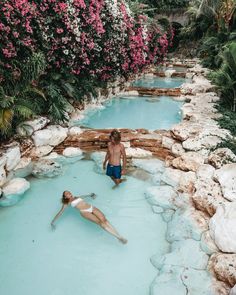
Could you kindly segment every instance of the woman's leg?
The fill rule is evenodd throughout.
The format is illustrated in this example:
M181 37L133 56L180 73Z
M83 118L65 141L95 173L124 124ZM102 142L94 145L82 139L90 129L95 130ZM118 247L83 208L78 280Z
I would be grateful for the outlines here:
M84 218L89 220L99 225L101 224L99 223L101 223L99 218L97 218L94 214L87 212L80 212L81 216L84 217Z
M127 240L120 235L117 231L108 221L104 215L100 210L95 207L93 209L93 213L101 222L101 227L105 229L106 231L110 233L117 238L123 243L127 243Z

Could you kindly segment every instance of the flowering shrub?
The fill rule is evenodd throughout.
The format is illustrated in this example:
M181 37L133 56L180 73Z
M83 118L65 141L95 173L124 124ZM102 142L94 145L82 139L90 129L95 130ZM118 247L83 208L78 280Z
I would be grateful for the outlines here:
M120 75L138 71L143 67L153 62L157 62L167 53L168 41L166 33L162 34L158 28L150 28L145 24L146 16L140 16L135 20L126 3L121 0L63 0L59 1L53 0L3 0L0 4L0 65L9 71L16 67L14 60L22 62L35 51L41 51L45 54L49 68L65 68L77 75L90 75L106 80L116 75Z
M19 118L19 111L10 114L13 126L24 117L31 116L34 112L49 115L53 120L62 121L66 119L65 111L68 99L81 99L86 90L92 93L94 86L119 77L128 77L131 73L136 73L151 64L159 63L166 54L173 32L162 32L157 26L150 23L145 15L132 14L125 0L0 0L0 87L1 91L0 100L5 101L0 108L0 134L4 126L9 126L9 116L4 119L3 114L9 114L8 96L14 104L20 103L20 108L23 112Z

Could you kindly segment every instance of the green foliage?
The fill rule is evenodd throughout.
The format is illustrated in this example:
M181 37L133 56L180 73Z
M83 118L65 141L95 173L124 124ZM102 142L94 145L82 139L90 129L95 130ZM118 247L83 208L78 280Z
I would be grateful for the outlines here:
M177 10L185 8L188 6L190 1L188 0L144 0L143 3L147 4L151 7L156 9L158 13L165 12L163 13L174 11L172 10Z
M218 148L229 148L236 156L236 139L226 139L216 146L216 150Z
M222 113L222 117L217 120L221 128L224 128L229 130L233 136L236 136L236 113L229 110L221 105L219 105L218 108L219 112Z
M211 74L211 76L212 80L219 90L221 95L221 104L226 107L236 112L236 42L232 42L232 43L226 46L224 51L222 54L222 60L223 60L221 68L215 72Z
M14 126L23 120L30 118L35 114L34 109L34 105L29 101L23 98L19 97L12 97L5 95L4 91L2 87L0 87L0 138L2 137L6 137L10 135L12 131L12 127Z

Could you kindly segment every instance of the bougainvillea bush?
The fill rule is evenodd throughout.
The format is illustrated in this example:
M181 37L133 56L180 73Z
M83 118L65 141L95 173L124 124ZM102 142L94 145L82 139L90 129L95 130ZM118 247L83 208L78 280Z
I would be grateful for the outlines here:
M63 99L72 98L78 98L78 90L86 85L84 81L97 83L101 81L109 81L121 77L127 77L131 74L139 72L145 67L153 63L159 63L166 54L173 32L163 32L157 26L146 21L146 16L140 15L134 17L127 4L122 0L0 0L0 79L1 93L16 98L21 96L21 92L30 87L27 96L29 100L38 100L44 107L38 107L38 112L49 112L53 101L56 108L58 97L61 102L59 115L64 109ZM0 120L0 129L3 124Z

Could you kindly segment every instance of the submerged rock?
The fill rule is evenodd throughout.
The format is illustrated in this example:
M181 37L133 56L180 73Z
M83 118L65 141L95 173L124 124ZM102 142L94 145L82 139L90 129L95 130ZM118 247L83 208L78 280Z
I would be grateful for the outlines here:
M133 159L133 165L146 171L152 174L158 173L161 172L161 174L164 170L164 166L163 161L156 159Z
M193 239L199 241L200 241L202 233L208 229L208 225L207 221L204 216L201 212L197 212L195 209L191 208L184 211L181 209L176 210L176 211L173 216L171 221L168 223L167 228L166 238L168 242L181 241L179 240L189 239Z
M103 168L103 163L105 158L106 152L94 152L91 154L91 158L95 163L95 170L97 173L104 174L105 172L105 170Z
M16 167L14 168L13 173L14 177L25 177L29 176L32 172L33 168L33 164L31 160L31 158L26 157L22 157L20 160L20 161Z
M174 198L176 197L176 193L171 186L166 186L156 186L148 187L145 194L146 196L146 198L150 204L158 206L163 208L164 209L176 209L175 205L173 203Z
M181 278L181 273L183 272L183 268L173 266L171 267L167 267L161 270L160 274L158 275L152 283L150 289L150 295L168 295L172 294L177 295L188 295L186 287L183 284Z
M179 185L179 183L181 176L183 172L177 169L172 168L168 167L167 169L166 167L163 173L161 178L161 182L171 186L175 188Z
M172 243L170 253L163 255L159 261L152 261L153 264L159 269L163 268L164 265L184 267L185 268L192 268L202 270L206 269L208 260L208 257L200 248L199 242L191 239L185 239L187 240L177 241Z
M0 206L4 206L3 207L7 206L11 206L15 204L20 200L22 195L30 188L30 183L26 180L23 178L15 178L13 179L3 186L2 191L3 195L0 199Z
M229 202L222 205L218 207L216 212L214 216L210 219L209 227L211 236L214 240L219 249L224 252L230 253L232 252L236 253L236 202L232 202L232 203Z
M5 166L7 171L10 171L16 167L20 161L21 155L19 145L15 143L13 143L11 147L10 147L5 151L4 155L6 158L6 162Z
M217 293L214 289L214 288L211 276L210 276L209 272L208 272L204 270L198 270L191 268L186 268L183 272L181 276L181 278L183 283L186 287L189 295L223 295L223 293Z
M49 178L57 176L62 174L62 165L57 162L50 160L40 159L42 160L40 160L34 164L34 169L33 167L32 175L38 178L49 177Z
M151 157L152 155L153 154L149 151L139 148L135 148L127 147L126 149L126 153L127 157L138 158L142 158Z

